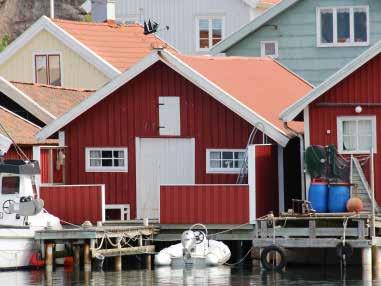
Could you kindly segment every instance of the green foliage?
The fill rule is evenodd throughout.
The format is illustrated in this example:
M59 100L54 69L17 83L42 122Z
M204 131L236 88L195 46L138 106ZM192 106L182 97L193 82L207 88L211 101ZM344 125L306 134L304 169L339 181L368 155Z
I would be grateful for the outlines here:
M8 46L10 42L10 38L8 34L5 34L4 36L0 38L0 52L2 51Z
M91 14L87 14L85 15L84 16L84 21L87 22L92 22L92 18Z

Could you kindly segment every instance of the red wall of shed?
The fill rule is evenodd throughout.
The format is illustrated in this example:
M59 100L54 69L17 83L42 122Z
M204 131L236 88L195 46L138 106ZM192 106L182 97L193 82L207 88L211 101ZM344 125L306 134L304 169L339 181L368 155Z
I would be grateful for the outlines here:
M20 156L13 145L12 145L7 153L6 153L5 158L6 160L10 159L17 160L25 159L20 157ZM33 147L30 145L22 145L20 146L19 146L25 154L29 159L33 159Z
M337 116L367 116L376 115L377 147L378 154L375 155L375 178L376 198L379 203L381 202L381 178L380 169L381 159L380 155L381 149L381 133L378 131L381 130L381 106L367 106L368 103L377 104L381 104L381 56L378 55L327 92L309 106L310 140L312 145L325 145L332 144L337 145ZM355 105L361 105L363 110L359 115L355 111ZM336 106L321 106L322 103L336 103ZM354 106L344 106L343 103L350 103Z
M65 138L67 147L65 178L67 184L97 184L101 183L106 185L106 204L131 203L131 217L135 218L135 188L136 184L135 137L159 137L158 96L179 96L181 113L181 137L194 137L196 142L195 159L196 165L195 176L197 184L224 184L235 183L237 175L206 174L206 148L245 148L252 126L233 112L224 106L180 75L162 63L157 63L150 68L106 98L65 127ZM117 147L128 146L128 173L85 173L85 147ZM262 142L262 135L258 132L257 142Z

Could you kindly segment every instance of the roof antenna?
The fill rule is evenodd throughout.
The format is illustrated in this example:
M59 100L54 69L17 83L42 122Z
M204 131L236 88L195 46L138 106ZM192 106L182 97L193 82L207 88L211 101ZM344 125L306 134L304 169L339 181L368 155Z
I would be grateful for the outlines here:
M158 31L159 26L160 25L156 22L149 19L148 22L144 21L144 35L154 34L155 33L164 30L169 30L169 26L164 26L166 27Z
M50 18L53 19L54 19L55 15L54 14L54 0L50 0Z

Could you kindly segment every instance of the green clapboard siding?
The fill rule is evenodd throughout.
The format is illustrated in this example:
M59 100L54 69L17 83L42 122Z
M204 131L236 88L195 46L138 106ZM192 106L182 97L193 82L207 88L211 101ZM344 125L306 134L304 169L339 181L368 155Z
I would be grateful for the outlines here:
M279 56L278 60L287 67L312 84L317 85L326 79L369 47L332 47L318 48L316 40L316 8L321 7L366 5L369 6L370 36L370 45L371 45L381 40L381 0L302 0L297 3L239 42L225 51L227 55L252 56L260 56L260 42L268 40L277 40L279 47Z

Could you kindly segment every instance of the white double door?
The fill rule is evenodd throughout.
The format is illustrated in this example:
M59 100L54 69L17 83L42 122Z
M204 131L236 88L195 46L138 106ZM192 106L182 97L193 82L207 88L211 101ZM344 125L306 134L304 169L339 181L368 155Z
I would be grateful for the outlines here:
M159 219L160 209L160 185L173 184L183 185L184 184L195 184L195 142L194 138L136 138L136 148L137 186L136 190L137 218L144 218Z

